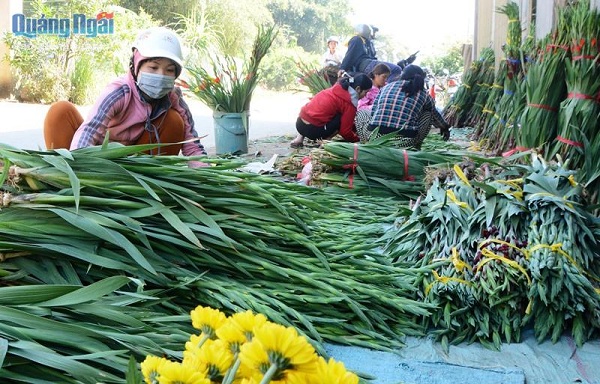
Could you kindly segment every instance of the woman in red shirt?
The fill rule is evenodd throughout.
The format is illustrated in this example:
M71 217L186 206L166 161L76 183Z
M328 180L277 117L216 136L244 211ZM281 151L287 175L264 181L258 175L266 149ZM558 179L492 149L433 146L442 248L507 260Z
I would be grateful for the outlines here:
M305 105L301 109L296 124L298 135L289 145L293 148L299 148L303 146L304 137L314 140L328 139L339 133L347 142L355 142L359 141L354 124L358 100L366 95L372 86L372 81L367 75L360 73L350 77L343 77L333 86L319 92Z

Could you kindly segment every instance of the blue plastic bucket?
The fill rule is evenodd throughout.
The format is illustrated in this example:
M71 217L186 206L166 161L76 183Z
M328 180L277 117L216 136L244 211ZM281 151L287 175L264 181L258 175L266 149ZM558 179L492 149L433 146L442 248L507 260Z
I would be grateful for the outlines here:
M249 116L248 112L236 113L230 113L214 112L213 116L215 139L216 154L239 154L248 152L248 142Z

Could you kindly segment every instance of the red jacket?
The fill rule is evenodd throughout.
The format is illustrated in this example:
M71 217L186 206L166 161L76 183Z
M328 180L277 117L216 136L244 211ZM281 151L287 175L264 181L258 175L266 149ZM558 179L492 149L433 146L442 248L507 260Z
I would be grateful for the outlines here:
M319 92L305 105L301 108L299 116L302 119L315 126L323 126L330 122L336 114L341 114L341 124L339 133L347 142L358 142L359 138L356 133L356 129L354 125L354 121L356 113L356 108L352 102L349 91L344 89L338 82L335 85Z

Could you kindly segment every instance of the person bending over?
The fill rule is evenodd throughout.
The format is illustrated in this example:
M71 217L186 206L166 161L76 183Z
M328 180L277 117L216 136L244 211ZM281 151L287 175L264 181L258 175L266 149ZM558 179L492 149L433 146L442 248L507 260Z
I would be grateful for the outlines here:
M372 88L372 81L367 75L361 73L348 77L343 77L333 86L319 92L306 104L301 109L296 122L297 136L289 145L294 148L302 148L305 137L315 140L329 139L339 133L347 142L357 142L359 138L356 133L354 122L358 101Z
M378 130L378 136L393 133L397 135L398 144L403 147L411 147L419 150L432 125L438 128L444 140L448 140L450 136L450 126L435 107L435 102L424 88L425 73L418 65L408 65L404 70L399 81L389 83L382 88L374 101L372 109L372 116L370 124L361 140L368 141L372 135L374 130Z
M340 70L338 74L340 76L345 72L355 72L370 73L378 63L385 63L390 69L389 81L394 81L398 79L402 71L400 67L392 63L380 61L377 59L372 40L373 36L372 27L366 24L360 24L356 26L356 35L351 38L348 43L348 48L340 66Z
M175 144L157 148L153 154L166 155L178 155L180 151L186 156L207 155L198 137L191 112L183 99L181 90L174 86L175 79L182 73L182 50L177 35L169 29L162 27L153 27L141 32L133 44L129 72L109 84L98 98L87 117L83 119L75 105L67 101L60 101L53 104L48 111L44 121L44 136L47 149L67 148L71 150L102 144L108 134L108 141L129 145L157 143L178 143L189 141L182 144Z

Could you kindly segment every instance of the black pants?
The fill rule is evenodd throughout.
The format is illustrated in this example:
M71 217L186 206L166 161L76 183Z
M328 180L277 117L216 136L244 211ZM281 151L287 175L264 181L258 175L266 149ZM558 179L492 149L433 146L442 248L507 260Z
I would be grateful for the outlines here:
M299 116L296 122L296 128L299 134L311 140L318 140L331 138L333 136L338 133L341 123L341 114L337 114L330 122L323 126L317 126L310 124L306 124Z

